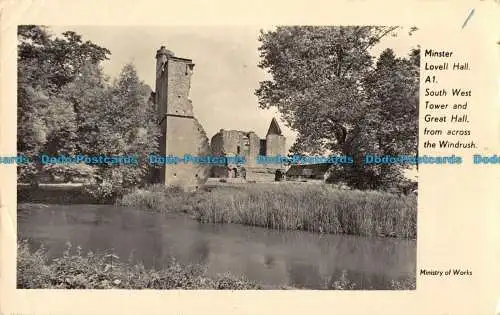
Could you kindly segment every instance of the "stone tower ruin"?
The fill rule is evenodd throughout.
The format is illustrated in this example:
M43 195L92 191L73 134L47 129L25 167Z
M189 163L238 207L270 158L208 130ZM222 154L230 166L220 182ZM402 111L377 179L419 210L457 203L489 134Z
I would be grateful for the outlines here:
M155 171L152 179L156 182L165 183L166 185L177 186L185 190L195 190L205 183L210 171L210 165L197 164L181 161L187 153L192 156L205 156L211 154L207 136L201 125L194 116L192 103L189 96L194 64L191 59L175 57L173 53L163 46L156 52L156 85L154 100L161 132L159 147L159 154L163 156L173 156L182 159L176 164L169 164L163 165Z
M273 117L268 130L266 137L266 152L265 150L267 156L281 155L285 155L286 139L283 135L281 129L278 124L277 120Z

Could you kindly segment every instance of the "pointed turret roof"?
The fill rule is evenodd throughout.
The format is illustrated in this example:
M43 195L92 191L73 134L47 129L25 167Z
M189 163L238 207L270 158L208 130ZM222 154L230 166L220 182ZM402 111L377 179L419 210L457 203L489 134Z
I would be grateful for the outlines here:
M273 134L274 135L282 135L282 133L281 129L278 124L277 120L273 117L272 121L271 122L268 130L267 135Z

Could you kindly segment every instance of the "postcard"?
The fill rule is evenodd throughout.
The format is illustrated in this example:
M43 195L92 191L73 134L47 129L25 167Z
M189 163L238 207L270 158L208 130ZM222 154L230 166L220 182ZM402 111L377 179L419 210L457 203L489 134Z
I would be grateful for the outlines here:
M318 312L396 314L498 314L500 246L500 46L499 1L437 2L413 1L379 3L374 1L213 1L159 2L107 1L23 1L5 4L1 14L1 80L2 94L0 140L2 258L1 262L2 314L160 313L179 314L262 314Z

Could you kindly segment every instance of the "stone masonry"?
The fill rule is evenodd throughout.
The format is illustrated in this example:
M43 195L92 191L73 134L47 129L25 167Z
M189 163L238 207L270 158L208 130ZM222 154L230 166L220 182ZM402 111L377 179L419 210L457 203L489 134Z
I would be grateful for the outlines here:
M195 156L209 155L211 153L207 138L203 128L193 115L193 106L189 96L191 80L195 64L189 59L175 57L173 53L163 46L156 52L156 89L154 95L154 99L161 131L159 155L184 157L185 153ZM195 190L205 183L209 175L210 166L201 164L180 163L164 165L154 173L153 180L168 185L177 186L187 190Z
M281 165L264 165L256 163L258 155L267 156L286 155L286 139L282 134L282 132L275 118L273 118L271 122L265 139L261 139L255 132L251 131L227 130L222 129L212 137L210 144L213 156L243 156L247 160L246 164L242 166L248 171L259 168L281 168ZM229 177L238 176L235 174L237 166L228 165L224 166L214 167L212 171L212 176L219 177Z

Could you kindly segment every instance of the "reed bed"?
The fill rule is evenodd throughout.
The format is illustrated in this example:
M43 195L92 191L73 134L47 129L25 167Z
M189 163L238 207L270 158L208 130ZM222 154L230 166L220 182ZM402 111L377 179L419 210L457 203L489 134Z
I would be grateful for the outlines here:
M313 232L337 234L347 234L363 236L387 236L408 239L416 239L417 201L415 196L408 196L372 191L339 190L327 185L303 185L299 184L265 185L260 184L243 189L214 189L194 207L200 221L210 223L235 223L281 230L301 230Z
M383 192L371 191L346 190L338 189L330 185L310 185L297 183L259 184L218 187L193 193L185 193L177 189L158 186L134 192L123 197L119 204L126 206L133 206L160 212L187 212L202 223L234 223L280 230L300 230L321 233L390 237L405 239L417 239L417 199L415 195L400 195Z
M187 193L176 187L167 187L164 185L153 185L143 189L137 189L125 195L117 201L118 205L129 207L136 207L145 210L167 213L178 212L188 212L192 210L192 201L199 197L200 193L199 192L193 193Z

